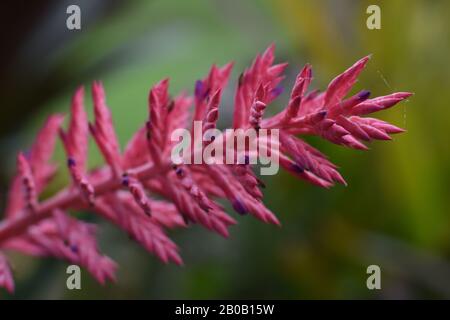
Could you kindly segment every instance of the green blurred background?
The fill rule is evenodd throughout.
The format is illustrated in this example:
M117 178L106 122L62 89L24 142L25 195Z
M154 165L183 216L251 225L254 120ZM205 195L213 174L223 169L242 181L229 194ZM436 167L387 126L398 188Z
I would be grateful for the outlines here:
M146 118L146 98L150 86L163 77L170 76L172 94L185 89L192 93L195 80L204 77L212 63L236 62L230 88L234 88L238 74L273 41L276 45L277 62L290 62L284 86L290 88L296 73L305 62L312 63L315 73L314 87L323 89L332 78L362 56L372 53L373 57L354 90L370 89L375 96L398 91L411 91L416 94L409 101L378 115L409 131L386 143L374 142L369 153L349 150L314 139L309 140L338 164L350 186L323 190L300 181L285 173L266 178L265 203L280 217L282 229L260 223L251 217L238 217L239 225L232 228L230 240L225 240L196 226L171 232L172 238L180 245L185 267L165 266L126 237L121 231L86 213L84 217L99 222L101 249L119 263L118 282L101 287L84 271L81 291L67 291L66 286L65 262L48 259L38 259L11 254L18 289L14 298L60 299L137 298L163 299L168 298L286 298L290 299L387 298L450 298L450 167L449 163L450 39L450 1L401 0L381 1L254 0L130 1L71 0L67 1L12 1L1 8L0 96L2 106L0 112L0 180L2 209L14 165L16 152L28 146L45 117L52 112L68 112L70 94L78 84L89 85L94 78L103 80L122 146ZM81 7L82 30L73 32L66 29L66 7L76 3ZM366 267L372 264L380 265L382 274L382 290L368 290L366 286ZM366 9L372 3L381 7L382 30L368 30ZM222 112L222 123L231 121L232 89L225 96ZM51 186L48 195L67 182L67 174L62 173ZM93 146L89 161L94 166L102 160ZM285 95L270 108L279 111L286 99ZM60 145L56 157L63 162Z

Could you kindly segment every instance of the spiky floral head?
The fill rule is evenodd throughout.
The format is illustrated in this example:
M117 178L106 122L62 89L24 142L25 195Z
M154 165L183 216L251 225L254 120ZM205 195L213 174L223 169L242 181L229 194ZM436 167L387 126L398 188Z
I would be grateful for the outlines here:
M85 209L96 213L116 224L150 252L165 262L183 263L176 246L166 235L165 230L197 223L227 238L229 226L236 224L236 220L227 214L217 199L227 199L237 213L251 215L265 222L279 225L279 220L262 202L263 194L260 188L265 185L254 173L248 161L238 164L190 164L172 165L170 154L173 144L169 136L176 128L189 128L190 108L194 103L193 121L203 121L203 130L215 128L219 115L221 96L233 68L231 63L221 67L213 66L205 78L196 82L193 97L181 94L172 99L168 91L169 79L161 81L149 91L149 116L121 153L102 84L96 81L92 86L95 120L89 124L83 104L84 88L77 89L72 100L71 117L67 132L62 128L63 116L51 115L28 152L19 154L17 173L11 184L6 215L0 226L0 249L17 251L36 256L54 256L83 266L101 283L115 277L116 263L99 252L93 225L68 216L67 209ZM364 116L393 106L411 95L405 91L370 99L370 92L365 90L346 98L370 58L365 57L331 81L325 93L308 89L312 79L311 65L304 66L295 80L287 106L280 112L270 117L264 117L265 111L282 91L280 84L287 64L274 64L274 46L270 46L262 55L258 55L251 66L239 76L234 101L233 129L279 129L279 165L292 174L321 187L330 188L335 182L346 184L336 167L326 156L303 140L302 135L316 135L338 145L363 150L367 149L365 142L390 139L390 134L404 132L400 128L380 120ZM45 201L39 202L38 197L55 174L57 168L50 161L58 133L67 155L67 166L72 178L72 184ZM105 159L105 166L90 170L86 168L88 136L90 132ZM0 251L0 285L11 292L15 289L7 257Z

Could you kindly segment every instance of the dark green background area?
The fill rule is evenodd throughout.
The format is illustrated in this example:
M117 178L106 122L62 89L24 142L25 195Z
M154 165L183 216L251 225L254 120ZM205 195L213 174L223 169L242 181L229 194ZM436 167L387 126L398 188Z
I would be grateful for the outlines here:
M80 213L82 217L99 223L101 249L119 263L118 282L101 287L84 271L81 291L68 291L65 286L67 263L51 259L38 259L12 254L17 290L16 298L63 299L130 298L285 298L295 299L340 298L450 298L450 168L449 161L450 73L448 61L450 54L450 2L417 0L366 1L268 0L241 1L199 0L109 1L57 1L15 2L1 10L0 131L0 180L2 209L18 149L26 149L46 116L53 112L68 112L71 93L79 83L88 86L94 78L104 81L108 104L112 110L120 142L124 144L146 119L148 89L160 79L169 76L173 95L182 90L192 93L195 80L204 77L212 63L235 62L232 79L221 106L221 127L231 123L233 92L237 77L256 55L273 42L277 45L277 62L290 62L283 85L288 92L299 69L308 61L314 68L314 87L324 89L332 78L364 55L373 54L372 59L353 90L370 89L373 95L383 95L396 91L412 91L416 95L393 109L379 113L379 117L407 129L407 133L394 137L394 141L372 143L368 152L348 150L317 139L308 139L339 166L350 186L322 190L281 172L276 176L266 177L265 202L281 219L282 228L266 225L250 217L237 217L239 224L232 228L230 239L226 240L197 226L170 232L171 237L180 245L185 267L165 266L130 240L119 230L89 213ZM82 31L68 31L65 26L66 6L79 3L82 11ZM372 264L380 265L382 273L382 290L372 292L366 288L366 267ZM382 30L367 30L366 7L376 2L381 8ZM69 181L63 169L47 192L47 197ZM101 156L92 144L90 151L90 166L101 164ZM280 110L286 100L286 94L270 106L270 113ZM63 153L59 144L56 157L62 163Z

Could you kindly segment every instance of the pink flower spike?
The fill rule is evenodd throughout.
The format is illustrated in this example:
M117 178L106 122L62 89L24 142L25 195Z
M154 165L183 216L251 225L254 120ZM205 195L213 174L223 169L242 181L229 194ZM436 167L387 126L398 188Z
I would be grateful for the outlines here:
M152 200L151 203L152 215L152 219L154 219L157 223L163 227L171 228L177 228L184 227L185 225L182 218L177 209L175 205L169 202L160 200Z
M288 63L281 63L272 66L267 69L268 75L272 77L276 77L280 74L284 72L288 65Z
M324 111L318 111L320 112L311 113L307 115L293 119L290 121L289 125L296 127L315 127L320 125L322 127L317 129L321 130L326 130L330 128L336 122L330 119L325 119L328 112Z
M344 98L351 89L356 82L358 77L361 72L365 67L367 63L371 56L366 56L358 61L352 66L341 74L332 80L327 88L324 100L324 105L329 108L333 106Z
M22 187L22 182L20 176L16 175L11 181L8 193L7 204L5 211L5 217L10 218L20 212L24 207L24 200L22 192L21 193Z
M345 100L340 102L333 106L329 109L329 115L332 119L338 115L348 115L351 111L352 108L358 104L368 99L370 95L370 91L366 90L363 90L357 94Z
M94 204L95 192L93 185L89 182L85 175L81 173L76 162L72 158L68 158L67 164L73 181L80 191L88 205L92 206Z
M265 67L272 65L274 61L275 57L274 53L275 51L275 43L273 43L269 45L269 46L264 52L261 59L263 62Z
M263 195L259 188L261 184L260 180L255 176L249 164L239 164L233 166L232 169L233 172L237 178L244 187L247 192L252 196L257 199L262 199Z
M17 173L13 178L9 192L5 219L0 222L0 248L37 256L51 256L84 266L100 283L115 279L116 264L109 258L99 253L95 235L95 226L69 216L66 211L88 209L112 222L164 263L184 264L175 245L164 230L198 224L225 237L229 236L229 227L238 222L225 212L221 200L227 200L238 214L252 216L266 223L280 225L280 220L263 204L263 184L252 170L250 159L268 156L291 174L320 187L329 188L337 183L346 184L337 167L322 153L303 140L304 135L318 136L335 144L367 151L366 141L390 139L390 134L400 133L405 130L381 120L362 116L369 113L386 109L409 97L411 93L401 92L369 99L370 92L365 90L346 98L369 59L364 57L332 81L325 92L309 89L312 77L312 68L307 64L299 73L292 88L288 103L283 110L270 117L265 110L283 90L281 84L286 63L275 64L274 48L272 44L263 54L258 54L249 67L239 77L234 97L233 128L243 131L253 128L270 129L272 138L264 137L262 130L256 135L246 136L246 145L251 146L257 143L257 150L240 150L239 146L234 147L235 164L213 164L206 162L173 166L171 154L178 141L171 141L171 135L175 129L195 130L189 127L191 103L195 102L194 120L204 120L202 131L216 128L219 118L219 105L223 91L230 75L232 63L221 67L213 65L205 78L196 82L194 98L182 93L172 99L169 93L169 79L164 79L151 88L148 98L149 116L129 141L122 156L101 82L94 82L92 86L95 121L89 125L83 105L83 87L78 88L72 98L70 122L66 131L60 128L64 117L60 115L51 116L39 133L28 154L19 153L17 160ZM66 152L73 183L38 204L38 197L56 172L56 167L51 160L58 130ZM94 169L86 168L87 159L88 129L103 156L105 164ZM0 252L0 285L12 291L14 287L10 269L4 256ZM214 136L214 143L229 143L230 130L223 135ZM191 149L186 155L197 156L201 153ZM150 194L155 195L159 200L151 199ZM86 201L92 205L87 209Z
M144 189L140 182L135 177L131 176L130 176L126 173L124 173L122 177L122 184L129 190L137 204L140 206L143 211L147 216L151 217L151 206Z
M96 211L129 233L132 239L138 242L148 251L155 254L159 259L165 263L171 261L179 265L183 264L182 260L178 253L178 247L168 238L160 227L154 224L151 220L141 214L136 214L134 207L137 203L125 201L113 195L108 195L96 202Z
M69 157L73 158L82 172L86 171L86 166L88 147L88 137L89 133L87 115L84 109L83 101L84 91L84 87L79 87L76 91L72 99L71 112L71 118L67 134L67 138L65 142L65 146Z
M18 153L17 162L18 174L22 181L24 202L25 202L26 207L30 212L35 213L37 209L38 203L35 182L31 169L31 167L28 161L22 153Z
M390 95L378 97L376 98L367 100L359 104L352 108L351 113L353 115L363 115L368 114L386 109L391 107L395 105L401 101L410 97L413 93L405 92L399 92Z
M299 96L303 97L305 94L312 80L312 70L311 65L307 64L306 64L297 77L293 88L291 94L291 99L295 98L295 97Z
M280 159L280 165L286 170L296 176L309 182L320 187L329 188L334 184L319 177L307 170L299 164L293 161L286 156L281 154Z
M206 115L204 120L202 129L203 133L210 129L215 129L219 114L219 110L218 112L219 107L221 92L220 88L219 90L218 90L214 93L212 97L207 104Z
M49 117L40 131L30 149L28 160L32 170L36 188L36 192L39 193L46 187L53 177L56 171L56 166L50 163L49 163L52 156L59 128L63 120L63 115L56 114ZM12 180L8 194L8 199L6 211L6 217L12 217L25 207L22 189L22 182L20 177L17 174Z
M271 45L265 52L263 55L257 55L253 62L252 66L241 74L238 81L238 87L235 96L235 103L233 119L233 128L242 128L247 126L250 118L250 111L253 104L256 93L261 85L269 93L262 102L269 103L276 97L279 90L278 86L280 82L284 77L279 75L287 65L287 64L275 67L272 64L274 60L274 45Z
M207 101L207 97L217 92L217 90L223 90L226 86L233 67L233 63L229 63L220 68L215 65L212 66L206 78L202 80L198 80L195 85L195 111L193 121L199 121L203 120L206 115Z
M150 91L148 101L149 115L149 119L146 124L147 132L147 142L151 157L155 164L159 164L161 161L161 157L166 147L167 133L167 128L166 123L170 107L173 103L169 101L168 85L169 87L169 79L164 79L155 85Z
M53 155L55 145L59 129L63 121L63 115L55 114L48 118L43 127L39 132L30 150L28 159L32 169L36 183L37 192L41 192L52 178L56 170L55 166L50 163L50 160Z
M11 268L5 255L4 256L2 252L0 252L0 287L1 287L5 288L11 295L14 291L15 287L13 278Z
M94 189L85 176L88 144L88 135L89 133L87 115L84 109L83 100L84 91L83 87L79 87L76 91L72 99L71 114L71 118L67 134L61 127L59 132L68 158L67 163L72 179L74 183L83 195L85 200L88 204L92 205L94 200Z
M331 183L336 181L345 185L346 183L342 176L337 172L336 168L337 167L330 162L317 150L311 147L305 142L282 131L280 133L281 147L282 151L290 155L294 160L298 167L295 168L296 173L300 173L301 169L309 171L316 176ZM301 175L302 179L306 177Z
M129 141L125 149L123 157L123 165L125 170L133 167L141 165L145 163L149 163L151 160L148 150L147 143L147 127L141 127L133 136Z
M366 141L370 141L372 139L371 138L361 126L347 118L341 115L336 119L337 123L349 132L355 137Z
M392 138L382 130L376 128L369 125L361 124L360 126L372 139L383 140L391 140Z
M250 111L250 115L249 122L251 126L257 130L261 129L260 128L261 122L264 112L266 108L266 104L260 101L255 101L252 106Z
M169 133L173 132L175 129L186 128L190 119L190 108L194 100L193 98L188 96L183 92L174 98L173 103L173 108L169 112L168 116L167 131ZM169 138L167 142L170 146L174 143Z
M365 123L380 130L384 131L389 134L396 134L405 132L405 130L386 122L378 119L370 118L362 118L355 116L353 116L349 118L351 119L349 120L358 122L362 123Z
M213 208L211 201L205 194L194 182L187 169L186 169L181 166L174 166L175 173L180 180L183 186L190 195L196 200L198 204L203 210L207 212Z
M298 95L293 99L290 100L287 108L286 109L283 121L285 123L289 122L289 121L297 116L299 108L300 108L302 100L302 96ZM302 83L304 83L303 80Z
M100 82L95 81L92 85L92 94L94 102L94 107L95 123L89 125L89 129L102 153L105 160L111 167L116 176L120 176L121 168L121 163L120 150L113 124L111 113L108 107L106 106L105 97L103 86Z
M114 281L117 265L111 259L98 253L97 243L95 237L95 229L92 225L82 222L70 217L64 212L61 210L55 210L54 215L55 220L59 234L63 240L65 245L69 249L61 251L70 262L78 263L86 268L100 284L104 284L107 279Z
M341 143L342 144L351 148L359 150L368 150L368 147L350 135L346 135L344 136L343 136L341 140L342 140Z

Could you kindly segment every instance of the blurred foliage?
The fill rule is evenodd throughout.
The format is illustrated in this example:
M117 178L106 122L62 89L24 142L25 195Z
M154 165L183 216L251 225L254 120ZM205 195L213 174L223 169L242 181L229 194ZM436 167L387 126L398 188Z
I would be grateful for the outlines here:
M323 89L333 77L364 55L373 54L373 58L354 90L369 88L375 96L397 91L411 91L416 94L406 103L383 113L381 117L409 130L389 143L372 143L370 151L365 153L345 149L314 139L310 141L341 167L350 186L322 190L282 173L274 177L263 177L267 184L265 202L281 219L283 227L279 229L261 223L249 217L238 217L239 225L232 230L230 240L225 240L198 227L172 232L187 265L183 267L164 266L130 241L119 231L100 220L102 249L119 263L118 283L101 287L86 275L83 279L83 290L74 292L65 289L65 264L59 261L35 259L13 255L18 287L16 298L291 298L450 298L450 217L449 213L450 151L448 146L450 65L446 63L450 52L450 23L446 14L450 9L450 1L353 1L297 0L209 1L208 0L129 1L102 14L87 13L94 18L78 32L63 31L64 36L42 56L29 55L28 64L59 74L46 86L57 86L59 90L48 95L41 104L28 106L29 118L17 118L16 129L1 136L2 165L1 170L3 199L13 168L15 152L28 144L45 117L52 112L68 112L70 94L79 82L88 86L93 79L103 79L121 143L125 143L146 119L148 89L159 79L170 76L172 94L186 89L191 94L195 80L204 76L212 63L236 62L232 80L220 113L230 124L232 108L232 89L239 74L257 53L274 41L277 46L277 60L291 62L285 86L290 87L299 68L306 62L312 63L315 71L314 86ZM63 21L59 28L64 29L65 1L49 6L49 13L36 22L35 37L53 37L51 33L39 29L48 17ZM382 272L382 291L369 291L366 287L366 267L371 264L380 265ZM366 29L366 6L375 3L381 6L382 30ZM1 123L9 122L8 113L16 107L13 102L2 109ZM67 182L67 175L60 174L48 194ZM92 145L90 162L92 166L100 163L100 156ZM33 83L50 80L44 74L32 74ZM82 10L87 3L108 1L79 1ZM11 92L19 99L22 93L17 88ZM103 7L90 5L91 10L107 10ZM57 157L62 161L62 152L60 148ZM281 108L276 102L271 108Z

